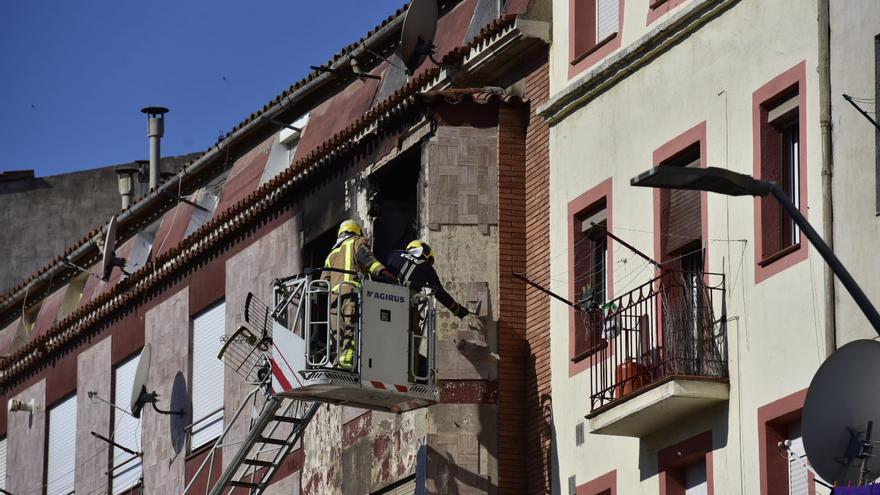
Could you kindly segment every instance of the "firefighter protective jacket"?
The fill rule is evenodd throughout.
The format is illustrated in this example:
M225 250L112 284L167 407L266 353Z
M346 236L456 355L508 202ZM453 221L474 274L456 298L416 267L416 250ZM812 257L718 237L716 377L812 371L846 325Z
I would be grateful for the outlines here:
M466 308L457 303L454 299L443 287L435 270L431 264L415 258L405 251L393 251L389 256L387 263L388 269L397 276L400 282L419 292L424 286L436 290L436 298L454 314L460 318L467 316L469 312Z
M352 273L345 273L326 271L322 271L321 278L329 281L331 290L338 293L342 283L347 282L355 286L359 286L359 281L356 273L370 274L377 277L385 268L375 257L362 236L354 235L348 235L338 239L325 261L324 267L342 270Z

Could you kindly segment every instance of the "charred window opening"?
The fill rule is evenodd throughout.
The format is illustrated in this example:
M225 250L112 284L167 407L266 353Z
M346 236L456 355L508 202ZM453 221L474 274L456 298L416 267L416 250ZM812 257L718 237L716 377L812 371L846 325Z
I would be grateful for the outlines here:
M373 249L377 259L384 262L391 251L404 249L408 243L418 237L418 190L420 171L420 155L417 148L404 153L393 162L370 175L370 201L369 214L373 221Z
M302 252L303 259L302 262L303 269L314 268L318 268L323 267L325 260L336 240L337 236L337 228L329 228L304 245Z

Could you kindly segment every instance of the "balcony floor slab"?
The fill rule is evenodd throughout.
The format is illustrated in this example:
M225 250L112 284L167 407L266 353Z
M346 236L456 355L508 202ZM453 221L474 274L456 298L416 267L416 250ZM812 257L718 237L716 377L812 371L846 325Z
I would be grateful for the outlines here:
M696 411L729 399L729 383L725 380L715 380L682 377L670 379L611 403L586 417L590 420L588 425L590 433L636 437L643 437L652 433L667 425L687 417Z

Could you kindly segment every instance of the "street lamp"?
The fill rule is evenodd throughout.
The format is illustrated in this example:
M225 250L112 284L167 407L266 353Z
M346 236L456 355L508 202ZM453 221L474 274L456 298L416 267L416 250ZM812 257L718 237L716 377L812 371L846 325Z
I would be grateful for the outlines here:
M734 196L750 195L763 197L770 194L779 202L824 259L866 316L876 332L880 335L880 316L876 309L840 261L781 188L774 182L756 179L750 176L715 167L701 168L662 166L651 169L631 179L631 185L664 189L679 189L705 191Z

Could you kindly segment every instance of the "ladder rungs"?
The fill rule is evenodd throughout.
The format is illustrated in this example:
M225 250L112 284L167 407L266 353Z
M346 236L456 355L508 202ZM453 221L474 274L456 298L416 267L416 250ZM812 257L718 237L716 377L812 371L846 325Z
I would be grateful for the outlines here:
M247 482L241 481L230 481L228 484L233 487L244 488L253 490L261 488L261 485L254 483Z
M264 437L260 437L258 441L262 443L282 446L287 444L286 440L271 438Z
M269 461L258 460L254 459L245 459L241 462L248 465L268 468L273 467L273 463Z
M275 421L288 423L297 424L301 423L301 420L297 418L293 418L285 416L273 416Z

